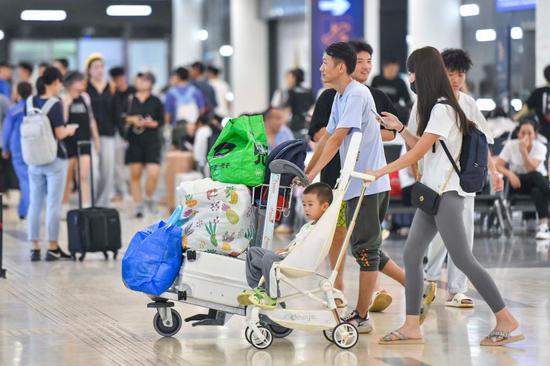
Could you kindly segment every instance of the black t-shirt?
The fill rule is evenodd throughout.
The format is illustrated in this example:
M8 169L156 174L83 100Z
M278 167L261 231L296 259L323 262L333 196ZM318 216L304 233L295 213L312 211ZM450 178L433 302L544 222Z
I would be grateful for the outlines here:
M146 139L152 143L160 143L160 127L163 123L164 119L164 111L162 103L156 96L150 95L143 103L134 95L129 101L129 105L127 109L127 116L136 115L141 115L144 119L148 117L158 123L158 126L154 128L149 128L139 129L134 126L130 126L128 130L128 141L131 143L137 139Z
M392 103L399 103L401 99L407 104L411 103L410 95L407 88L405 81L398 77L392 80L385 79L382 75L377 75L373 80L371 84L372 87L378 89L384 93L388 96Z
M133 86L129 86L125 91L119 91L117 90L113 96L112 106L113 114L113 119L118 129L122 133L121 129L123 126L125 121L123 119L126 113L126 109L128 104L128 100L129 96L137 92Z
M94 116L97 123L100 136L115 136L116 126L113 116L113 97L108 84L105 86L104 90L100 92L89 82L86 91L90 97Z
M321 93L315 105L308 134L312 139L315 134L323 128L327 126L330 116L333 102L336 95L336 90L332 89L327 89ZM334 157L325 167L321 172L321 182L325 183L334 188L336 182L340 175L341 166L338 152ZM381 91L371 87L367 86L371 93L375 103L376 109L378 113L387 112L397 115L397 112L387 95L386 95ZM380 129L385 129L382 125Z
M47 113L53 133L54 137L58 141L57 157L63 159L67 159L67 155L65 146L63 141L56 138L55 132L55 128L60 127L65 125L62 102L60 100L54 104L48 113ZM44 106L48 99L41 98L38 96L33 96L33 106L36 108L41 108ZM26 103L24 113L27 114Z
M550 87L546 86L539 88L535 89L529 97L526 103L529 108L534 110L539 120L540 126L540 133L550 140Z

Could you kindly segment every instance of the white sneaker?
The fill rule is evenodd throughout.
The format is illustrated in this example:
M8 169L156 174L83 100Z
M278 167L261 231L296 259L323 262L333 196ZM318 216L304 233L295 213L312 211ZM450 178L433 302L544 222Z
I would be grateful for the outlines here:
M539 225L538 230L536 234L536 239L539 240L550 240L550 231L548 225L544 224L543 225Z

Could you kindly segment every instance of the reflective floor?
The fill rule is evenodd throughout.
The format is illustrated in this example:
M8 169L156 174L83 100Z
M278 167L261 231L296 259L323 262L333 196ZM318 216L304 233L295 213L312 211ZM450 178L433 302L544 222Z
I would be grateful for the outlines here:
M447 308L443 305L446 294L445 278L440 282L438 296L423 329L426 344L422 346L378 346L377 339L400 325L404 316L404 290L384 276L380 282L394 297L394 302L385 313L372 314L375 331L369 335L362 335L356 347L346 352L328 343L321 333L295 332L285 339L275 341L269 349L262 351L254 349L243 339L244 319L235 316L223 327L192 327L186 323L175 338L160 338L152 326L154 311L146 308L147 299L144 295L126 290L120 278L120 261L104 261L102 254L90 254L84 262L29 262L29 243L25 241L26 224L15 217L14 208L4 211L4 267L8 270L7 279L0 279L0 365L318 365L485 365L550 365L550 263L547 243L536 243L526 235L510 240L476 239L475 255L494 277L510 308L520 321L526 340L506 348L481 348L478 341L492 329L494 323L490 310L472 289L469 294L476 300L476 309L464 310ZM130 218L131 210L124 204L121 209L125 244L135 230L155 221L156 216L138 220ZM357 265L349 257L345 271L346 294L352 305L357 298ZM403 240L393 239L385 242L386 251L401 264ZM205 310L189 305L177 304L176 309L185 317ZM65 222L63 221L61 243L66 244Z

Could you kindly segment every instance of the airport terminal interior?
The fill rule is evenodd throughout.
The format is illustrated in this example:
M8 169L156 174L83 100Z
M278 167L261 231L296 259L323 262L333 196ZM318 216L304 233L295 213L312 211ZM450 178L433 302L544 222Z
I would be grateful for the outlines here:
M479 365L550 365L550 177L550 0L0 0L0 365L382 365L398 366Z

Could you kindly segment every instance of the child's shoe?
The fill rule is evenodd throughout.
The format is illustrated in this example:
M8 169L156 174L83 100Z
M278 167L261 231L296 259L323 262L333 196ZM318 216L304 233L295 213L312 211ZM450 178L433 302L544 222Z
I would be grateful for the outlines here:
M272 309L276 308L277 304L277 299L271 297L267 294L263 288L259 288L254 291L254 293L248 297L251 304L256 306L262 309Z
M237 300L240 305L246 305L244 306L250 305L252 304L249 299L250 296L254 294L255 290L253 289L248 289L250 290L245 290L240 293L237 297Z

